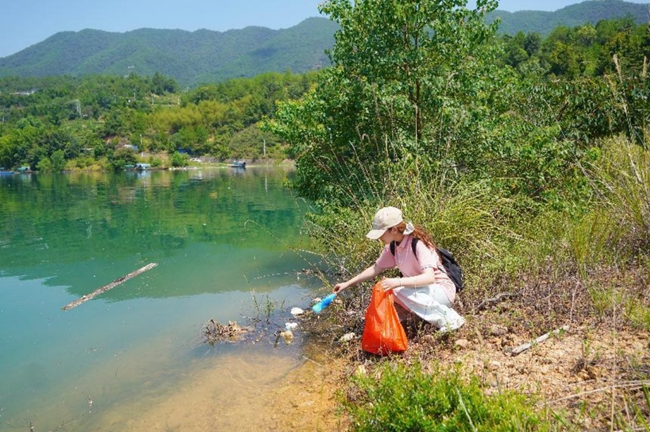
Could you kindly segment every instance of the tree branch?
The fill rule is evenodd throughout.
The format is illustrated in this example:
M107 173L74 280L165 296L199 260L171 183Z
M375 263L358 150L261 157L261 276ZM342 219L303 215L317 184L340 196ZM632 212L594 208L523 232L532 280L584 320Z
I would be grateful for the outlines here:
M157 263L151 263L146 266L119 278L115 280L109 284L102 287L87 295L85 295L78 299L61 308L66 311L71 309L107 291L128 280L157 266Z

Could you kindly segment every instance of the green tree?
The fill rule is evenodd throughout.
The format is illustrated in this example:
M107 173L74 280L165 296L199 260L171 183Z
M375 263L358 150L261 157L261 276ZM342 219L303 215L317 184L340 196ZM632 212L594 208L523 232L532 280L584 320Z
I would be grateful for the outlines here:
M52 154L50 159L51 161L52 166L52 170L55 172L60 172L64 171L66 164L66 159L63 150L57 150Z
M526 37L523 32L519 32L514 37L506 36L504 37L506 44L505 53L506 59L506 63L515 68L520 64L528 60L529 54L526 48Z
M42 158L36 166L36 169L41 172L52 172L53 170L52 163L50 159L46 157Z
M181 167L189 165L189 156L186 154L182 154L178 152L174 152L170 158L172 167Z
M537 54L541 46L542 40L541 36L537 33L530 33L526 35L524 42L524 48L528 55L528 56L532 56Z
M137 156L135 152L131 149L125 148L123 147L109 153L108 158L109 162L112 168L116 171L120 171L124 169L125 165L133 164L137 163Z
M152 78L152 92L159 95L162 95L166 93L173 93L177 92L179 87L177 82L171 78L167 78L160 74L156 72Z
M483 14L496 8L496 1L478 0L476 10L465 9L466 1L459 0L406 2L402 0L328 0L319 9L340 25L330 57L333 66L320 75L318 87L300 102L289 102L282 105L270 127L291 145L291 153L296 159L298 169L296 185L300 193L310 198L343 199L344 195L336 186L343 180L378 175L386 159L401 158L406 153L427 155L432 161L450 166L459 162L461 153L472 152L466 136L449 141L450 131L480 132L475 123L472 130L468 127L491 92L484 77L495 72L491 67L494 57L486 42L493 39L495 28L486 26Z

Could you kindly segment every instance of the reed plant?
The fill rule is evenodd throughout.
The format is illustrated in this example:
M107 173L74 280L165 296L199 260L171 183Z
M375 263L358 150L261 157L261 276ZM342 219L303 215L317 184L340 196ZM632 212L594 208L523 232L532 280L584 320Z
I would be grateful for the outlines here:
M274 314L283 309L284 305L284 301L273 300L268 294L265 294L260 297L253 291L251 293L255 315L252 321L261 322L263 321L269 325Z
M620 233L616 247L616 251L629 256L648 253L650 246L650 151L632 143L623 137L619 137L606 142L604 149L604 154L599 163L592 166L590 172L590 176L603 206L608 212Z
M616 73L611 76L607 75L605 77L611 93L614 111L613 115L620 117L620 121L624 124L627 137L632 143L640 145L644 150L648 150L648 121L650 118L650 112L648 104L648 93L650 89L648 85L648 59L644 55L641 73L637 76L628 74L623 69L618 57L615 53L612 59Z
M320 212L311 215L310 235L318 241L324 250L331 252L331 257L339 262L333 266L344 271L344 276L350 276L371 264L377 257L382 245L378 242L371 242L364 237L369 229L375 212L381 207L392 206L400 208L405 218L427 230L437 244L450 250L469 267L475 262L490 262L485 258L502 256L509 240L519 237L510 227L506 210L512 204L506 199L502 199L493 191L488 183L465 181L449 174L449 169L430 165L424 160L412 155L405 156L382 165L380 176L368 172L361 176L353 175L342 187L353 203L346 207L321 203ZM347 168L343 165L338 167L341 177L347 178ZM359 197L358 190L371 191Z

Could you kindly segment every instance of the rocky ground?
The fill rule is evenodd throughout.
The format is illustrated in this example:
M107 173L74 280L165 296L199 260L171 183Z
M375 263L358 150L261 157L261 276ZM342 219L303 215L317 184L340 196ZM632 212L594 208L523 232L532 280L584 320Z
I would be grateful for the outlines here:
M439 350L440 360L446 363L460 363L468 374L479 375L490 391L513 390L527 394L538 401L538 406L559 414L563 413L577 430L611 430L612 419L626 419L628 424L632 423L632 406L648 408L640 398L642 384L650 385L650 356L649 335L628 328L613 331L605 326L592 323L562 331L518 354L512 354L511 349L526 345L531 341L509 332L506 328L494 326L486 337L477 331L459 332L454 341L448 341L444 349ZM620 429L614 425L614 430Z
M512 390L530 395L536 406L550 416L558 414L567 420L559 429L587 431L624 429L621 425L638 425L638 416L650 419L649 406L643 399L643 385L650 386L650 334L621 324L614 329L607 320L583 320L579 325L565 324L564 328L540 328L533 337L533 332L501 324L490 324L498 321L493 310L468 316L468 323L456 333L440 335L430 328L424 328L410 335L410 345L407 352L398 356L398 361L421 360L459 366L464 373L479 376L489 392ZM311 348L303 365L295 370L273 397L277 401L278 409L273 430L343 431L348 429L347 418L338 409L338 402L345 397L349 377L360 370L371 371L378 358L362 353L358 339L344 344L334 339L329 347ZM530 342L550 332L546 339L537 343Z

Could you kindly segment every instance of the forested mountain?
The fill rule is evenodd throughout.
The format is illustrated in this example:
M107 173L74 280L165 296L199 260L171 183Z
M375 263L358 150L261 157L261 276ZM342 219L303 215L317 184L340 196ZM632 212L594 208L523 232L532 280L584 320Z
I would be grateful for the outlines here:
M639 24L649 21L649 10L648 5L627 2L620 0L588 0L581 3L571 5L553 12L524 10L513 13L497 9L487 15L487 21L491 23L498 17L501 21L498 33L513 35L521 31L525 33L535 32L546 36L555 28L561 25L571 27L589 23L595 24L601 20L619 18L630 16Z
M0 59L0 77L15 75L26 77L39 77L57 75L81 76L90 74L123 75L134 73L151 76L156 73L175 78L182 86L192 86L239 77L250 77L266 72L283 72L289 70L296 74L320 68L330 63L324 51L334 44L333 34L339 26L326 18L310 18L291 28L276 30L260 27L251 27L223 32L200 30L193 32L178 30L140 29L124 33L115 33L88 29L77 32L61 32L16 54ZM500 33L535 32L545 35L558 25L572 26L630 15L639 23L648 22L648 6L619 0L591 0L552 12L526 11L511 13L497 10L488 15L488 21L494 21L498 16L501 20Z
M332 46L337 25L325 18L310 18L289 29L273 30L262 27L251 27L223 32L200 30L193 32L178 30L141 29L123 33L114 33L88 29L77 32L61 32L16 54L0 59L0 76L18 75L22 76L83 75L93 74L112 75L125 75L131 73L150 76L157 72L175 78L183 85L188 86L240 77L251 77L268 71L301 73L321 68L329 63L324 50Z

